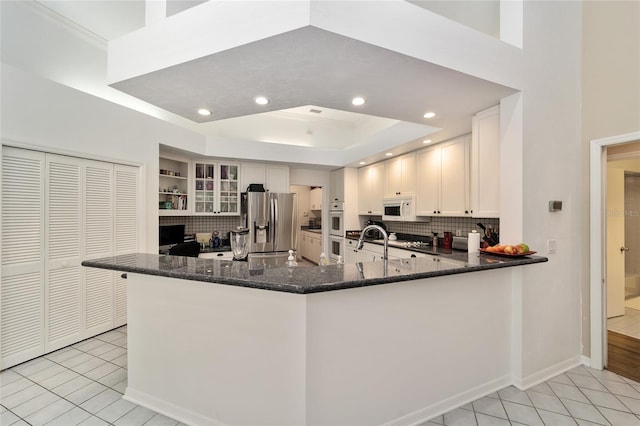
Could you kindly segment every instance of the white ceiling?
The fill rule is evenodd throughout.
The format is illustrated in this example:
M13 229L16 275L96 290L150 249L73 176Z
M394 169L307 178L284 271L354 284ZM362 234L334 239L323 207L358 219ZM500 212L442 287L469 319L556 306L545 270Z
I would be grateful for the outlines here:
M345 149L360 141L353 137L367 127L382 128L397 121L424 125L424 137L444 128L449 137L469 132L472 113L497 104L502 97L514 93L512 89L311 26L302 28L113 84L115 88L200 124L198 128L203 134L319 148ZM39 0L41 4L106 40L112 40L144 26L144 0L54 0ZM170 0L167 5L168 16L198 4L203 0ZM258 95L266 95L272 101L265 107L257 106L252 99ZM363 107L350 105L351 98L358 95L368 100ZM202 107L210 108L214 114L208 118L197 115L195 111ZM427 111L437 111L436 119L425 120L422 116ZM415 144L415 130L411 139L402 143ZM428 8L430 2L417 2L422 7ZM369 152L368 161L375 157L376 152ZM321 114L310 113L310 109L322 110ZM495 4L495 0L490 0L483 3Z

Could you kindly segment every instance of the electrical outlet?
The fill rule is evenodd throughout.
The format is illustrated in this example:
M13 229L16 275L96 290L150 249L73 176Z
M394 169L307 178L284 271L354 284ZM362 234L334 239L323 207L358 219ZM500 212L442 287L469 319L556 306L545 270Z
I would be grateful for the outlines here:
M556 252L556 240L554 239L551 239L547 240L547 253L550 254L555 254Z

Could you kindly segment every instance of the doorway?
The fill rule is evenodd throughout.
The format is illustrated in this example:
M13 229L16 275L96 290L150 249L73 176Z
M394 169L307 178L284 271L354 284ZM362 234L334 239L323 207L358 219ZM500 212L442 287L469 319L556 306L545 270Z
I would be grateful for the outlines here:
M617 155L614 147L608 150L606 193L606 248L607 326L607 369L635 380L640 380L640 255L639 249L640 233L640 155L636 154ZM640 144L637 147L640 152Z
M630 161L635 158L640 165L640 132L591 141L591 240L590 244L591 334L591 366L595 368L607 367L613 371L618 368L621 374L636 380L640 380L636 375L640 374L640 339L609 329L617 323L621 324L625 320L635 322L635 313L640 310L626 310L626 279L633 280L633 271L638 263L627 245L632 241L625 238L625 222L631 208L630 200L624 200L625 168L633 173L633 168L618 162L617 169L609 167L609 160ZM628 272L625 266L628 259L630 267Z

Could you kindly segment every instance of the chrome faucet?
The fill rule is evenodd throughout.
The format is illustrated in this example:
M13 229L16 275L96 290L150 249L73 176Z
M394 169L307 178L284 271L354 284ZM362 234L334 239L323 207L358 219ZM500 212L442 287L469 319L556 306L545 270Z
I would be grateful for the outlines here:
M374 229L378 230L382 234L384 241L384 250L383 259L385 262L385 266L388 259L388 235L384 228L378 225L367 225L361 232L360 237L356 246L356 250L361 250L364 245L364 236L366 232L370 229Z

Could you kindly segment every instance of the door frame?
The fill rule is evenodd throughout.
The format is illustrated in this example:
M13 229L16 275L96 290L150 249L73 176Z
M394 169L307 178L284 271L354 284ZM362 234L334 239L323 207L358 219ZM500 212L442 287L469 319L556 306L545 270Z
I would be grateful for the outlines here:
M591 368L603 369L607 362L606 313L606 248L603 244L606 240L606 218L604 214L605 202L605 180L607 163L606 152L607 147L633 142L640 140L640 131L609 137L590 140L590 346Z

